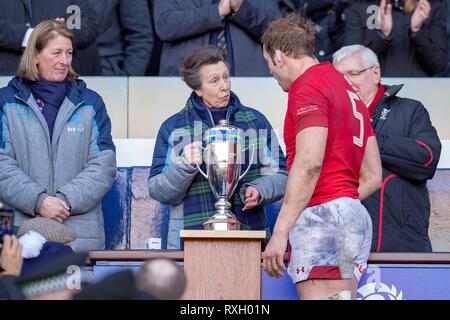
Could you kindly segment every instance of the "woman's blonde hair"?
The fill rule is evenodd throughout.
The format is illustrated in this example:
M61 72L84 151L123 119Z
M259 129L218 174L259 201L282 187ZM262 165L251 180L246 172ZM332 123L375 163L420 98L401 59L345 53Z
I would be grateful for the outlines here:
M58 36L62 36L71 40L73 47L73 36L71 32L64 23L53 20L47 20L38 24L32 32L27 46L22 56L19 67L16 74L19 77L31 81L35 81L39 79L39 71L36 62L37 54L41 52L48 44L52 40ZM68 80L74 80L80 76L75 71L71 65L68 72Z

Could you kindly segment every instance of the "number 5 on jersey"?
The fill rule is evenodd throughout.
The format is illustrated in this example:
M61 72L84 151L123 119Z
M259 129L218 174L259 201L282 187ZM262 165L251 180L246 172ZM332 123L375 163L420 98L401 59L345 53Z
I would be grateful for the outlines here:
M348 90L347 90L352 106L353 114L355 118L359 120L360 124L360 132L359 137L355 136L353 136L353 143L358 146L361 147L363 146L364 136L364 122L363 115L359 112L357 111L356 106L356 102L354 101L358 100L359 101L360 99L357 94Z

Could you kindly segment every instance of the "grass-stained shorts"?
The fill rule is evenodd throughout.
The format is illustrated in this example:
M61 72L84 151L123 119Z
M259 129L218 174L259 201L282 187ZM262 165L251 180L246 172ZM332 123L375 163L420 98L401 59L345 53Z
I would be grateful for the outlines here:
M289 241L291 246L290 259L288 270L289 275L294 283L311 279L350 279L354 276L359 280L367 267L367 262L370 252L372 237L372 223L368 212L358 199L343 197L319 205L306 208L291 229L289 235Z

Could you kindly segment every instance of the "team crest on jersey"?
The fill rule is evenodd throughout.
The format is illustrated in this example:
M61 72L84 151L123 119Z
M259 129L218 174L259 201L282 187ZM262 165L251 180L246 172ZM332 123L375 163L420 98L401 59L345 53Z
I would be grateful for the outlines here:
M378 119L382 121L386 120L387 116L390 111L389 109L383 108L383 109L381 113L380 119Z

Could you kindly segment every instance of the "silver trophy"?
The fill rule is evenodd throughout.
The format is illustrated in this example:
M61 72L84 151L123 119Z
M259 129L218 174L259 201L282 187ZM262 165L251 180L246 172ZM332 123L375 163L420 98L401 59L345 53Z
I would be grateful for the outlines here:
M254 151L253 145L243 149L241 141L243 136L239 128L229 125L226 120L220 120L218 125L207 130L206 135L206 151L206 156L205 160L207 173L205 174L197 164L199 171L208 181L217 200L215 204L216 212L204 224L204 228L208 230L239 230L242 224L236 219L234 214L230 211L231 205L229 200L232 196L238 183L248 171L253 161ZM243 157L243 152L249 147L253 146L249 165L245 171L241 176L241 165Z

